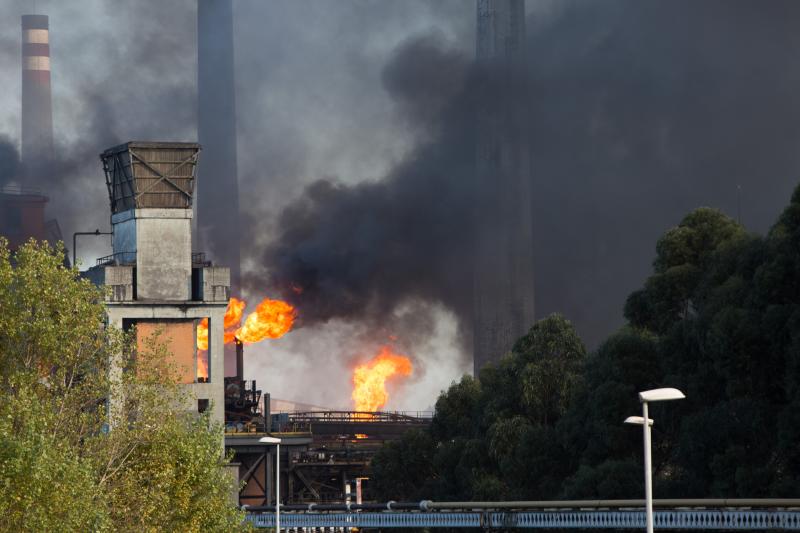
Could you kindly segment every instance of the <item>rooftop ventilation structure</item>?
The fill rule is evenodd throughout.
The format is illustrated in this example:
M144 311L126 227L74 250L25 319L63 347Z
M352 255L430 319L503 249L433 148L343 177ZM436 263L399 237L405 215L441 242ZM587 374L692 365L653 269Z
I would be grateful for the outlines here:
M111 206L112 215L134 208L166 208L191 209L193 199L195 175L201 145L194 143L151 142L130 142L108 149L101 154Z
M195 177L200 147L197 143L151 142L131 142L108 149L101 154L111 209L113 255L104 259L104 264L136 266L137 299L146 300L179 301L189 300L192 292L192 249L191 224Z

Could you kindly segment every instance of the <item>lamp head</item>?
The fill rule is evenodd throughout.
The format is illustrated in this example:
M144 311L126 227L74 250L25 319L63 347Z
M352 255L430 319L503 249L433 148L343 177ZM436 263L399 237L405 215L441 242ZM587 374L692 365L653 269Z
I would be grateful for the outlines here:
M624 423L628 424L637 425L644 425L644 418L639 416L630 416L625 419ZM648 417L648 426L653 427L653 419Z
M279 438L273 437L263 437L259 439L260 444L261 443L268 444L279 444L283 441Z
M684 399L685 395L680 390L673 388L661 388L659 389L648 390L639 393L640 402L650 402Z

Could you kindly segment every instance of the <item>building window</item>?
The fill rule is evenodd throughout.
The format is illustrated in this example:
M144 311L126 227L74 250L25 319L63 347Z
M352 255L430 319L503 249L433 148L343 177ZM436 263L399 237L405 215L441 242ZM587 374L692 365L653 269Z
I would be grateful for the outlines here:
M198 399L198 413L204 413L208 410L209 406L209 399Z
M195 325L193 320L172 320L168 319L156 320L137 319L135 323L136 329L137 347L146 353L152 350L154 340L158 345L162 345L168 362L175 370L178 383L187 384L196 383L196 357L197 353L195 331Z

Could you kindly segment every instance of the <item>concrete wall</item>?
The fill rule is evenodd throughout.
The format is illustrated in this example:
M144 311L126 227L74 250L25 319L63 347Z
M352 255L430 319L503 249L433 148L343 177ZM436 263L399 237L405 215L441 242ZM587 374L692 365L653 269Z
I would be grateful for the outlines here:
M137 300L162 300L185 301L191 299L191 223L192 213L191 209L148 209L135 209L136 235Z
M112 301L116 302L131 301L134 299L133 283L133 267L127 266L101 266L92 268L81 274L96 285L106 287L109 291L106 297L106 301Z
M201 291L200 298L205 301L221 301L228 302L230 297L231 277L230 269L227 267L205 267L199 270L200 280L200 287Z
M227 302L197 305L139 304L133 303L109 303L106 309L109 325L122 329L123 320L136 320L161 321L176 320L190 322L209 316L209 381L205 383L190 383L182 385L188 394L186 409L190 411L197 411L197 399L208 399L213 403L211 419L222 424L224 420L224 366L223 349L224 343L223 330L224 316ZM121 371L118 365L112 365L112 377ZM111 399L111 408L113 412L114 399Z
M112 215L113 235L113 250L115 254L130 254L118 256L118 260L125 262L135 257L137 270L137 300L163 300L185 301L191 299L191 223L192 211L188 209L169 209L145 208L143 209L132 209Z

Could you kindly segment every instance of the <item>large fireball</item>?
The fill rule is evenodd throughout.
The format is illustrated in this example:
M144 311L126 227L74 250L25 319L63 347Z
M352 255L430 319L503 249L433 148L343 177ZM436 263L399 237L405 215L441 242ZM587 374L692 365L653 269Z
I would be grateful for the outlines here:
M386 381L397 377L407 377L412 373L413 365L408 357L392 352L390 347L384 346L376 357L364 364L358 365L353 372L353 387L352 397L356 411L362 411L371 412L378 411L384 407L388 401L389 395L386 389Z

